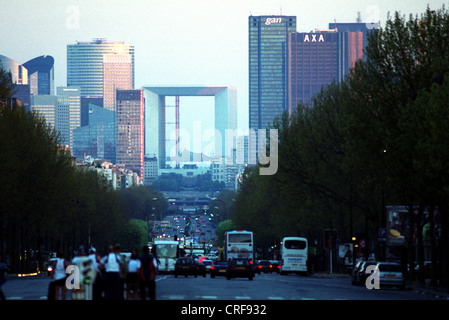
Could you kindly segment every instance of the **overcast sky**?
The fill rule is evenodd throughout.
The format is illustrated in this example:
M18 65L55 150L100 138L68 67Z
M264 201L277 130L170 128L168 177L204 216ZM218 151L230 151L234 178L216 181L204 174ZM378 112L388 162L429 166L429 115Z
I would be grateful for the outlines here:
M429 3L431 9L440 9L444 3L448 7L448 1L434 0L337 0L308 1L300 0L111 0L0 0L0 53L22 64L37 56L48 54L55 58L55 86L66 86L66 46L80 41L90 41L94 38L105 38L109 41L121 41L135 46L135 84L137 89L147 85L230 85L238 89L239 128L248 128L248 15L291 15L297 17L297 31L305 32L318 28L328 28L328 22L355 22L359 10L363 22L380 22L382 27L389 12L399 11L403 14L422 14ZM208 122L213 111L203 106L197 110L193 107L186 111L181 108L181 121L187 122L187 114L202 114Z

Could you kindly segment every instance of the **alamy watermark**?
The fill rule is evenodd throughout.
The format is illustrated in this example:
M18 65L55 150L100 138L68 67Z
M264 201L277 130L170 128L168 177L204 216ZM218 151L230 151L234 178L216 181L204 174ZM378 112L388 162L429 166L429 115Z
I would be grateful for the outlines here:
M245 130L239 129L226 129L224 140L222 133L216 129L210 129L206 130L202 133L200 121L193 121L193 138L186 129L172 130L169 136L171 141L175 141L175 145L170 150L170 160L174 162L190 162L190 151L193 155L193 162L201 162L201 154L211 158L214 163L227 164L260 164L259 175L274 175L278 169L278 129L249 129ZM247 137L247 143L245 143L245 137Z
M375 289L380 289L379 274L378 268L376 268L376 265L371 265L366 268L366 272L371 274L366 278L365 284L366 288L370 290Z

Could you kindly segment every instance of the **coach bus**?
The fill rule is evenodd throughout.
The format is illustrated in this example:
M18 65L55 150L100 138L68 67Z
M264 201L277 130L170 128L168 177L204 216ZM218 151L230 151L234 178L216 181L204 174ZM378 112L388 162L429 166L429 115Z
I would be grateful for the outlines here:
M254 261L254 235L253 231L239 230L225 232L224 242L225 240L224 249L224 256L225 260L231 260L237 258L245 258Z
M170 273L174 272L175 268L175 264L180 252L179 247L179 242L175 240L166 240L161 239L161 240L154 240L152 251L158 262L158 269L160 273Z
M288 273L307 273L308 247L308 242L306 238L300 237L286 237L282 239L281 252L281 267L280 272L282 276Z

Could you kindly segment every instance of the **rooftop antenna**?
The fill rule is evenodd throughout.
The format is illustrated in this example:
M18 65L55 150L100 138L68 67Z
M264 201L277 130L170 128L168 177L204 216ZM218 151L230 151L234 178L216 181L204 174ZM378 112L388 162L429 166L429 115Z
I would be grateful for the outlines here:
M357 23L361 23L361 14L360 9L357 13L357 17L356 21Z

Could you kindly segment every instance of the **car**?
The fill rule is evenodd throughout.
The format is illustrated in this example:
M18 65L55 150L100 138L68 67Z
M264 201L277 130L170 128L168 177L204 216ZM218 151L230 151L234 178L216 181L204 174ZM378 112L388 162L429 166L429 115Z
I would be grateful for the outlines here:
M405 289L405 280L400 263L394 262L378 262L376 266L375 272L378 272L379 286L395 286L401 289Z
M195 261L197 264L198 275L203 275L201 276L206 277L207 272L206 265L201 262L200 262L196 260Z
M227 280L230 280L231 278L244 277L248 277L249 280L253 280L254 274L252 263L253 262L248 259L238 258L231 260L228 265L227 272Z
M212 269L211 267L211 271L210 276L211 278L215 278L215 276L225 276L227 275L228 261L215 261L215 262Z
M378 263L375 261L363 261L360 266L356 274L356 279L355 284L364 285L366 281L366 279L370 276L372 272L369 270L366 269L370 266L374 266Z
M357 274L364 261L362 260L361 260L357 262L351 273L352 283L354 285L356 285L358 280L357 279Z
M258 273L262 272L267 273L271 273L273 270L273 265L269 262L271 261L265 260L260 260L257 266Z
M424 268L422 269L423 275L422 273L423 278L427 279L431 279L432 273L432 262L430 261L424 261ZM418 277L421 271L421 268L419 264L417 264L415 268L415 273Z
M176 262L175 267L174 276L176 277L179 275L183 275L186 277L189 275L194 275L192 276L197 277L198 273L199 273L197 264L193 258L185 257L187 258L178 258Z
M281 262L277 260L269 260L270 264L271 262L272 268L272 272L276 272L279 273L280 271L281 266Z
M212 260L206 259L205 258L202 262L202 263L205 267L206 271L206 273L211 273L211 270L214 264Z

